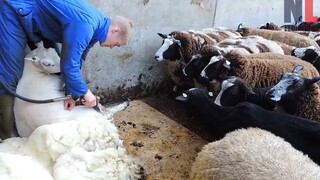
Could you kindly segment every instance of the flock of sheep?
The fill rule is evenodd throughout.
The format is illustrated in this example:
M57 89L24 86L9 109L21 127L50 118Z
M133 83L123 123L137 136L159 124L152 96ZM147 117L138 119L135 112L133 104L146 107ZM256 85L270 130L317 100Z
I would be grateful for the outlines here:
M187 102L197 116L212 129L212 133L216 140L203 148L193 165L190 179L258 179L267 177L271 179L320 179L320 160L318 140L320 140L320 74L320 48L317 39L320 32L292 31L286 31L272 24L267 23L265 27L257 28L244 27L240 24L237 30L225 28L207 28L202 30L174 31L168 34L157 33L163 40L162 45L155 54L155 60L160 61L166 60L168 73L176 85L173 90L182 94L175 99Z

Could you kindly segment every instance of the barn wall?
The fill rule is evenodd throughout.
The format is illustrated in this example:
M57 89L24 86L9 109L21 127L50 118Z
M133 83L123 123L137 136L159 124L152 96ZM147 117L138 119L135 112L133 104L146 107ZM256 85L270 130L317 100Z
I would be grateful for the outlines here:
M106 48L102 48L97 44L90 52L84 65L83 71L83 75L88 83L91 90L102 97L107 102L119 101L128 98L136 98L144 96L165 87L168 80L165 71L165 62L156 62L154 59L154 54L162 43L162 39L156 34L157 32L168 33L174 30L182 30L197 29L222 26L236 29L239 23L243 23L246 26L253 27L257 27L267 22L274 22L277 24L290 24L290 22L285 22L284 13L285 5L284 1L274 0L243 0L239 1L231 0L137 0L88 0L91 4L95 6L107 15L112 14L119 14L131 18L134 23L133 38L127 47L116 47L112 49ZM291 23L295 22L292 17L298 13L305 13L302 7L294 6L291 4L301 1L304 7L304 0L284 0L291 6ZM315 9L319 9L320 5L320 0L313 3Z

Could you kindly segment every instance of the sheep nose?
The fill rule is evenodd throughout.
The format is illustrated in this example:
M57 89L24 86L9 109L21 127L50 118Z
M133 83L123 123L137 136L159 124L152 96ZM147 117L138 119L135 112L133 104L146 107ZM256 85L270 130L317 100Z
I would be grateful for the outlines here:
M160 57L157 55L156 54L155 59L158 59Z

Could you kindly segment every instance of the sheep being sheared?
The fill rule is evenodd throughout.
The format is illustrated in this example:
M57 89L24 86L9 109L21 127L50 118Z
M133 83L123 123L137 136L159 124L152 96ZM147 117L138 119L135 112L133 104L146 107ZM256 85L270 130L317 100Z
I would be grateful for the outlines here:
M19 135L26 138L9 138L0 143L0 152L4 153L0 158L0 166L6 168L16 168L2 159L9 155L15 154L19 161L13 162L18 164L26 159L19 158L19 156L27 156L29 160L39 165L44 175L50 175L51 179L144 179L144 172L143 168L135 163L127 153L117 129L113 122L113 117L114 113L124 110L129 103L125 102L111 107L103 108L103 112L98 112L92 108L81 106L77 106L71 111L65 110L63 101L59 101L45 104L37 104L28 102L15 98L14 112L16 117L16 123ZM49 99L65 96L60 90L61 86L61 80L57 75L49 74L59 71L60 67L60 60L54 49L46 49L39 47L27 55L23 75L18 84L17 93L27 98L40 100ZM4 177L15 177L22 173L38 174L39 168L33 169L33 166L26 166L27 172L18 172L15 170L4 172Z

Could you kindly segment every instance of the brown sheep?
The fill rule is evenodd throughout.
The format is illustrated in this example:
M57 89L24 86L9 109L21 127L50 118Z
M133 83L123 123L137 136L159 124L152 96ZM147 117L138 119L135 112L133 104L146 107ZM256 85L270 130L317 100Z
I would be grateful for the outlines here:
M309 78L303 77L299 74L303 73L303 66L296 66L291 73L285 72L282 76L281 80L273 87L265 93L273 100L276 101L276 110L285 112L286 113L301 117L318 121L320 121L320 91L319 86L316 82L320 81L320 77L315 77Z
M167 70L169 75L176 85L180 86L189 85L193 86L193 82L189 82L185 83L180 81L182 70L187 62L191 59L193 55L197 53L202 54L206 54L210 53L214 51L213 45L228 37L242 37L239 33L229 29L217 28L207 28L200 31L196 31L192 30L188 31L174 31L167 35L165 34L158 33L159 36L163 38L163 44L155 54L155 59L158 61L167 60Z
M271 30L261 29L257 29L245 27L239 27L238 31L244 36L254 35L258 35L270 40L281 42L295 47L304 47L313 46L319 48L319 46L314 40L307 37L293 32L285 31Z
M234 52L230 52L221 57L215 58L204 68L200 74L200 76L197 80L200 82L204 82L209 83L213 81L217 81L219 82L224 79L228 76L234 76L239 77L243 79L248 83L254 87L260 88L275 85L280 79L283 72L291 71L295 66L300 65L304 66L306 70L302 73L304 77L315 77L320 75L313 65L296 57L274 53L263 53L246 55L242 55Z

